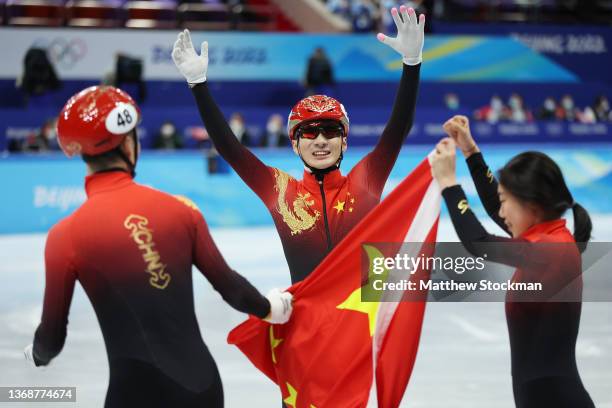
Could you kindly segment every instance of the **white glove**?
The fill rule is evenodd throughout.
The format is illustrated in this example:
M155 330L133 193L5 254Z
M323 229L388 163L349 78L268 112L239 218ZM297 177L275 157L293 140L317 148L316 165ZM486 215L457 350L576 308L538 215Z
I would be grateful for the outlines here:
M189 30L185 29L184 31L178 34L178 37L173 47L172 58L176 66L180 72L186 79L189 84L192 85L205 82L208 65L208 44L205 40L201 46L201 55L198 55L194 47L191 39Z
M36 365L34 361L33 350L33 345L31 344L27 346L26 346L24 350L24 355L27 362L33 366L36 367Z
M400 8L399 14L396 8L392 8L391 13L397 28L398 33L396 38L392 38L380 33L377 35L377 39L381 42L389 46L402 55L404 63L408 65L417 65L422 62L422 52L424 41L424 35L425 15L422 13L418 19L413 8L406 8L403 4Z
M292 312L292 303L293 295L289 292L282 292L277 287L269 291L266 297L270 304L270 313L264 320L274 324L285 324L289 319Z

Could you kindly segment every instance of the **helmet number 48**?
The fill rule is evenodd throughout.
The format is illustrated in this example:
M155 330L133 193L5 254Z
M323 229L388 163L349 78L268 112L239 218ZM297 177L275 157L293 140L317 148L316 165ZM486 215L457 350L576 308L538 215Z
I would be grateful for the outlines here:
M122 111L124 112L119 112L117 115L117 126L121 126L122 127L128 125L132 123L132 117L127 109L126 109Z
M106 119L106 127L109 132L113 134L126 134L136 127L138 120L138 112L133 105L125 103L120 103L111 110Z

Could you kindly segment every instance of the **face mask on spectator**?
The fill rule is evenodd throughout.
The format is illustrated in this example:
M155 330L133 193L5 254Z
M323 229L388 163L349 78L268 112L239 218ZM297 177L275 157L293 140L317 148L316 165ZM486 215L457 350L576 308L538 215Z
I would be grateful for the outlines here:
M279 124L278 121L274 120L272 120L268 122L267 127L267 132L273 134L280 133L282 129L282 124Z
M173 135L175 130L175 127L171 124L167 123L161 126L160 132L163 137L169 137Z
M447 103L447 107L452 110L458 109L459 106L459 102L457 98L452 96L450 97L448 97L446 103Z
M554 111L555 109L555 102L551 99L546 99L544 103L544 108L549 111Z
M493 110L497 111L501 111L501 110L503 106L501 100L498 98L492 98L490 102L490 105Z
M520 103L520 101L518 97L511 97L509 101L509 103L510 107L514 110L517 110L521 108Z
M241 120L237 119L231 119L229 125L233 133L238 136L243 134L242 133L244 132L245 128L244 124Z

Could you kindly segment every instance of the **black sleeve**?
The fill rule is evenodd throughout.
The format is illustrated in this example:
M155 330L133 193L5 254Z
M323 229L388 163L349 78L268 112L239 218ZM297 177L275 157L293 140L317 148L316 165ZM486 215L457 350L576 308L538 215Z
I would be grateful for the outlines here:
M72 251L66 228L67 223L63 222L50 229L45 248L45 273L46 277L43 308L40 325L36 328L33 344L34 361L37 366L46 365L61 352L66 341L69 310L73 295L77 276L72 259Z
M225 260L215 244L204 219L199 212L194 211L195 223L196 230L193 250L194 262L196 266L209 281L214 288L230 306L242 312L251 314L263 319L270 313L270 303L249 281L228 266Z
M466 160L472 179L474 183L480 199L487 213L492 220L506 232L510 234L503 220L499 215L499 211L501 204L498 195L498 183L495 177L485 161L482 153L478 152L473 154Z
M454 227L460 240L468 252L475 256L486 257L486 260L517 267L541 267L545 262L541 252L537 252L536 244L520 239L496 236L487 232L470 208L464 192L460 184L443 189L442 194L445 201Z
M371 191L380 194L393 167L403 144L413 124L418 92L421 64L414 66L403 64L403 72L395 99L390 117L375 148L356 165L353 171L365 172Z
M220 155L224 158L243 180L264 202L272 196L271 191L274 187L274 182L272 174L267 166L262 162L236 138L211 94L208 86L205 82L195 85L192 89L198 108L201 117L209 135Z

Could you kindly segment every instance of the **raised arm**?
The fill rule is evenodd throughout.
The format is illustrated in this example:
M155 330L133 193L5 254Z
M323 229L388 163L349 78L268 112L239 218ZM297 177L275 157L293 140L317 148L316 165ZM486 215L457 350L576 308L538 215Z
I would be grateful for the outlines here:
M425 15L418 17L413 9L401 5L399 13L394 7L391 13L397 27L397 38L390 38L379 32L377 37L381 42L389 46L402 56L403 68L402 75L390 117L375 148L355 167L354 171L364 171L367 176L371 191L376 191L380 194L402 146L413 124L417 98L424 40L424 33Z
M274 180L270 169L262 162L236 138L212 96L206 82L206 76L208 64L208 42L203 42L201 48L201 55L197 54L193 46L189 31L185 30L179 34L173 50L172 57L178 69L185 78L191 88L197 104L199 112L208 133L220 155L227 161L243 180L264 202L272 196L270 192L274 187Z
M50 231L47 240L45 250L45 269L46 277L44 299L41 321L35 333L33 347L33 358L35 365L40 366L46 365L59 354L64 345L67 333L68 316L76 279L76 275L67 228L67 221L63 221Z
M511 234L503 220L499 215L499 210L501 205L498 194L498 183L491 170L487 165L481 152L473 138L470 131L468 118L460 115L456 115L444 124L444 128L448 135L454 140L466 159L467 164L480 199L489 217L495 221L506 233Z
M438 183L444 198L456 232L461 242L469 252L476 256L486 256L487 260L517 267L544 267L549 260L543 254L536 245L523 239L500 237L488 233L471 210L463 189L456 181L455 166L455 142L450 138L444 138L436 147L429 158L432 169L432 175Z

